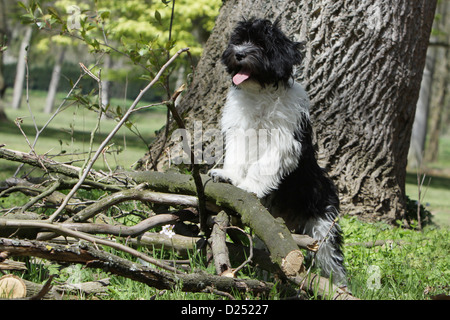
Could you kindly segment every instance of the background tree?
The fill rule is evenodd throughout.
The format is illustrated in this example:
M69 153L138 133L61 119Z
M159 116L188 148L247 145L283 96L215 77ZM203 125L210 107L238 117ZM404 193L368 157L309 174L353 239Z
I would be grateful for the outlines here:
M448 15L449 1L445 0L443 1L438 1L430 43L427 52L427 57L421 84L421 86L412 132L411 141L408 158L408 168L423 170L428 162L437 161L440 132L443 125L448 104L446 100L448 83L448 51L449 45L448 34L450 20ZM427 136L429 138L427 149L426 146Z
M429 139L425 154L425 160L429 162L437 161L439 146L439 140L441 133L445 133L445 130L450 122L450 116L449 107L450 101L448 91L449 82L450 58L450 1L446 0L438 2L437 15L435 25L436 25L430 47L434 48L435 52L435 60L437 63L435 70L433 82L433 97L430 102L429 118L429 126L428 131L429 135Z
M311 114L315 129L320 163L326 168L338 186L344 213L358 215L363 218L382 218L390 222L403 217L405 210L405 179L408 148L429 37L433 20L436 1L399 2L390 0L348 2L343 0L323 2L305 1L287 1L283 2L260 0L250 2L232 0L224 2L214 30L206 45L203 56L197 67L194 82L179 106L179 112L186 116L187 127L192 126L193 120L203 120L203 130L217 126L218 117L230 82L219 61L233 26L241 17L262 16L270 19L281 18L281 25L290 37L307 42L303 66L295 76L306 88L311 98ZM164 144L165 138L161 133L158 143L154 144L150 153L141 159L140 168L148 168L150 163L156 163L159 170L169 163L167 154L155 160Z
M14 84L13 93L12 107L15 109L19 109L21 105L24 86L25 84L26 70L28 51L33 34L33 30L32 26L28 25L21 28L24 30L20 33L23 34L17 59L17 65ZM24 3L27 4L28 0Z

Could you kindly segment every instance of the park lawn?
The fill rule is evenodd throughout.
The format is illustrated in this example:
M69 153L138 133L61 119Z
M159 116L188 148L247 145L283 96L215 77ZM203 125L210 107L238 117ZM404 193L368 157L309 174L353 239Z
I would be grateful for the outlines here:
M91 132L95 130L98 120L97 113L84 107L68 102L65 110L57 115L39 137L35 149L38 154L47 154L51 156L56 156L56 161L77 161L73 164L82 165L82 161L90 149ZM132 115L130 119L134 126L133 131L139 133L140 137L123 126L111 142L106 159L102 158L97 160L94 168L98 170L107 170L119 167L128 169L146 153L147 145L155 138L155 131L159 130L165 123L166 113L164 107L155 107L144 111L140 111ZM7 116L11 121L21 117L21 127L24 133L12 122L0 125L0 143L4 143L6 148L26 152L30 151L27 141L33 143L36 133L33 116L39 130L51 116L42 112L45 101L45 93L31 90L29 104L32 111L31 116L26 101L22 101L22 107L18 110L6 109ZM103 117L99 123L99 128L94 138L93 151L95 152L97 147L118 123L113 119ZM119 105L124 111L131 105L132 101L124 101L113 99L111 105L115 108ZM64 94L59 94L55 105L59 105L64 97ZM12 166L1 161L1 166Z
M410 198L415 200L419 199L418 185L422 184L420 201L433 215L433 219L436 224L440 226L444 226L450 229L450 133L440 137L438 158L437 162L426 164L425 168L420 168L418 173L416 169L408 171L406 179L406 193Z

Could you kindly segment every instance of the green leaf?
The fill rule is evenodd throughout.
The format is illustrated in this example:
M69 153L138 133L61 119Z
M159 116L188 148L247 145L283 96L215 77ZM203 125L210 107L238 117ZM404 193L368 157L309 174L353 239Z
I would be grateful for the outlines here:
M60 18L59 14L56 9L52 7L48 7L47 9L50 14L56 18L57 18L61 19Z
M18 5L24 9L28 11L28 9L26 5L20 1L18 1Z
M162 20L160 12L157 10L155 12L155 18L160 25L162 25Z
M101 10L100 12L99 10L100 16L100 18L104 20L108 19L110 16L111 12L108 10Z

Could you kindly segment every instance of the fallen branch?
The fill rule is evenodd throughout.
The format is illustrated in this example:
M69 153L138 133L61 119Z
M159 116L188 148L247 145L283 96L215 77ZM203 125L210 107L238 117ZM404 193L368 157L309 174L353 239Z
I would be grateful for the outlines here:
M50 230L59 234L69 236L75 237L81 239L91 242L95 244L105 245L110 247L121 251L126 252L143 260L150 263L162 268L173 272L177 272L178 270L158 260L148 256L136 250L124 245L106 239L90 236L84 233L66 228L61 225L52 224L48 222L22 221L12 220L0 218L0 230L2 227L25 228L38 228Z
M228 215L222 210L214 219L211 235L209 239L213 256L215 268L218 275L230 276L235 277L231 270L231 262L230 264L228 249L226 245L226 228L228 227L229 221Z
M369 248L375 247L377 246L390 245L394 244L401 245L407 244L408 243L402 240L375 240L377 241L373 241L354 243L346 243L343 245L348 246L363 246Z
M194 196L153 192L148 190L141 190L134 188L132 189L124 190L110 195L98 201L92 205L84 209L72 217L69 221L81 222L85 221L108 208L121 202L132 200L136 200L160 204L177 205L189 206L196 207L198 204L198 199ZM207 207L211 210L218 210L217 206L211 205Z
M236 187L225 183L214 183L208 176L202 176L206 200L213 203L225 209L229 209L239 214L244 224L252 228L254 232L264 243L267 247L271 255L271 260L280 266L283 271L286 271L284 263L288 263L289 275L294 276L299 273L304 271L303 264L303 256L300 251L291 234L282 221L274 218L261 203L255 195L247 193ZM129 175L138 183L146 183L148 188L156 191L163 192L187 194L195 194L196 190L195 184L191 176L175 173L145 172L130 172ZM286 257L293 251L298 252L295 261L287 262Z
M30 165L38 168L41 166L40 163L41 162L49 172L56 173L60 173L65 175L69 177L78 178L78 176L81 171L79 167L73 166L68 165L59 163L46 157L36 157L35 155L18 151L8 149L4 148L0 148L0 158L4 158L3 159Z
M182 210L177 212L164 214L160 214L147 218L133 226L115 225L111 225L103 223L66 223L58 224L65 228L91 234L105 234L123 237L136 237L141 235L147 231L156 227L181 221L195 220L196 214L189 210Z

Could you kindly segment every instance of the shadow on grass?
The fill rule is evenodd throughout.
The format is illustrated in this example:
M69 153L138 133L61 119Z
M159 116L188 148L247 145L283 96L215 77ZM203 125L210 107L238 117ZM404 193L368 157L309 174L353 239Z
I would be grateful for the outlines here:
M85 142L85 143L89 144L91 132L76 130L70 133L71 128L60 128L48 127L41 133L40 138L45 139L49 139L66 141L70 141L73 135L74 141L81 143ZM15 134L20 135L21 134L18 128L11 120L7 122L3 122L0 126L0 137L7 135ZM127 146L134 148L146 148L143 140L129 130L126 135L126 140ZM33 125L22 124L21 127L30 141L33 141L36 134L36 131ZM94 138L94 143L99 144L108 136L109 132L98 132ZM119 132L111 141L119 145L123 145L123 135ZM145 136L143 137L149 145L153 141L154 137L149 137ZM0 139L0 143L8 142ZM123 128L127 130L129 129Z

